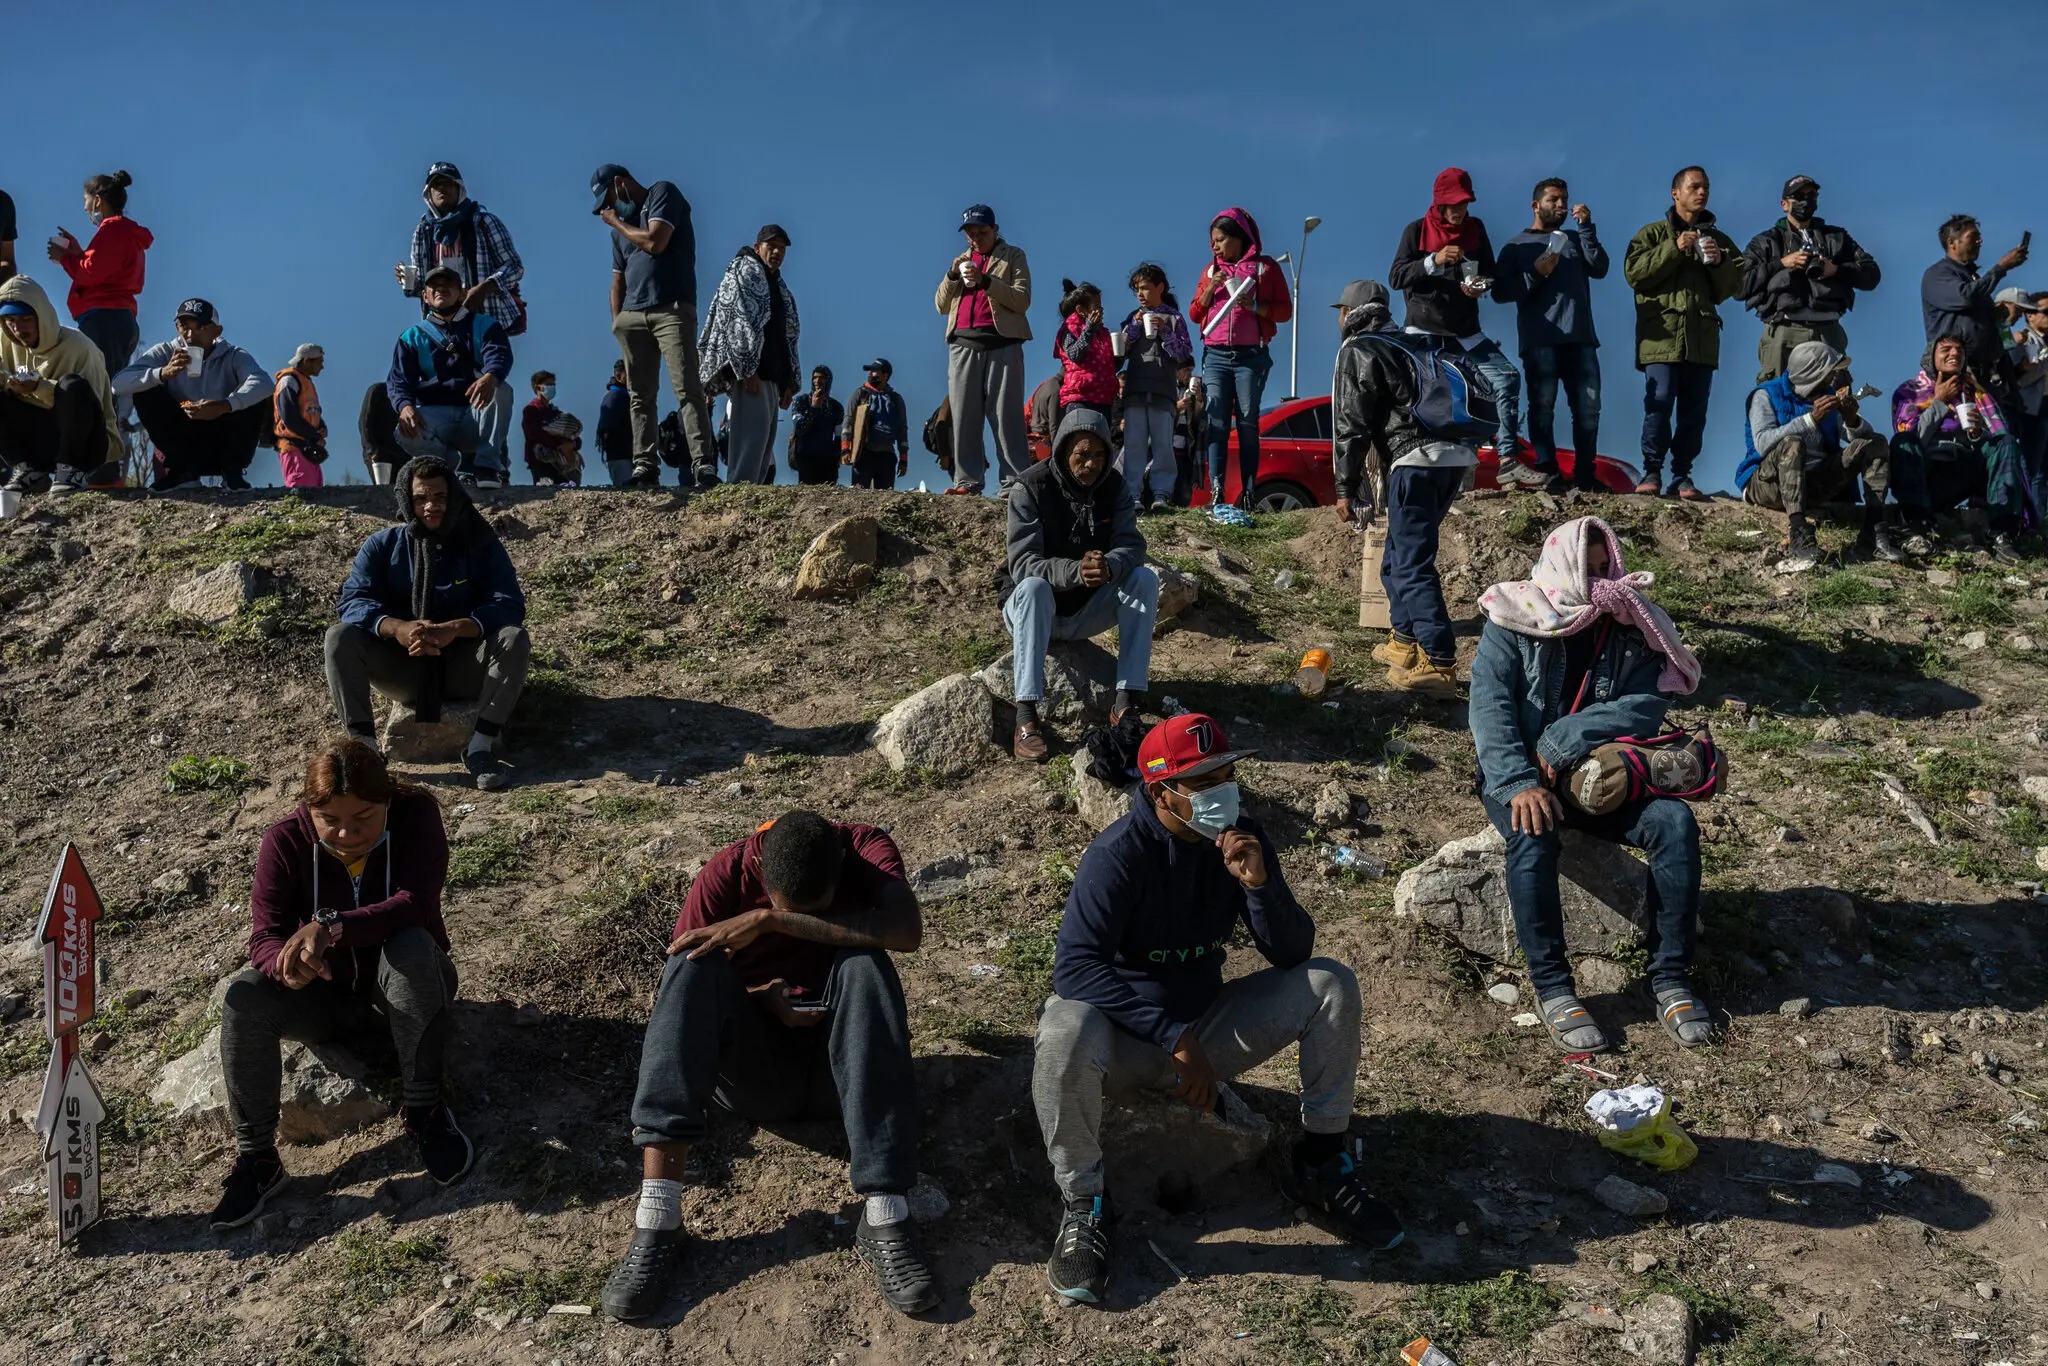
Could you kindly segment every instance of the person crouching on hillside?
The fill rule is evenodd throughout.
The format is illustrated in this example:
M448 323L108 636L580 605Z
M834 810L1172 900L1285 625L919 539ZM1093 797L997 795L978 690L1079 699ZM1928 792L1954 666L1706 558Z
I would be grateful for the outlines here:
M1863 417L1850 386L1849 359L1824 341L1805 341L1791 348L1784 371L1750 391L1745 432L1746 452L1735 478L1749 504L1787 516L1786 554L1777 567L1781 573L1806 572L1821 560L1810 513L1813 508L1855 493L1859 476L1862 483L1862 526L1858 549L1894 564L1905 558L1883 520L1890 470L1890 453L1884 434Z
M1560 830L1566 825L1644 851L1649 861L1650 985L1663 1028L1683 1047L1705 1044L1712 1037L1712 1017L1689 986L1701 876L1698 826L1687 802L1664 797L1626 802L1606 815L1589 815L1558 796L1559 781L1598 746L1621 737L1662 734L1670 695L1695 692L1701 668L1667 614L1639 594L1653 576L1625 573L1618 539L1604 521L1589 517L1569 521L1550 533L1530 580L1495 584L1479 600L1487 619L1472 669L1469 716L1480 768L1482 801L1489 818L1506 840L1506 879L1517 934L1544 1024L1555 1044L1568 1053L1603 1051L1609 1042L1578 999L1566 950L1559 886Z
M436 801L428 792L394 781L377 751L353 739L336 738L309 758L300 805L263 834L251 894L250 965L230 980L222 1005L219 1053L238 1154L210 1220L217 1231L239 1227L253 1220L286 1177L276 1145L284 1039L315 1042L366 1030L388 1031L402 1074L402 1120L430 1177L446 1187L470 1169L474 1149L441 1099L443 1064L457 979L441 908L449 845Z
M885 1302L901 1313L920 1313L938 1303L934 1281L910 1225L907 1198L917 1176L919 1111L904 994L891 954L915 952L922 942L922 915L893 839L875 825L834 823L808 811L793 811L715 854L692 883L682 908L646 1032L631 1116L644 1174L629 1249L603 1289L601 1311L622 1321L644 1318L662 1310L687 1242L682 1229L681 1183L689 1150L704 1139L713 1104L756 1122L843 1115L853 1188L865 1201L853 1234L856 1253L873 1267Z
M1348 1135L1360 1052L1360 993L1351 969L1313 952L1317 926L1286 884L1272 840L1241 809L1234 765L1251 751L1232 752L1220 724L1190 712L1161 722L1142 739L1130 811L1093 840L1082 858L1059 929L1050 997L1041 1006L1034 1048L1032 1097L1063 1208L1047 1273L1052 1290L1068 1300L1100 1304L1109 1275L1111 1210L1101 1140L1104 1093L1166 1091L1205 1115L1231 1104L1220 1085L1283 1052L1299 1048L1301 1133L1282 1184L1291 1202L1309 1206L1367 1249L1390 1249L1404 1234L1395 1212L1366 1191ZM1225 947L1241 929L1269 965L1224 982Z
M1004 621L1013 641L1013 682L1017 713L1012 752L1017 759L1043 762L1050 752L1036 708L1045 696L1045 659L1052 640L1086 640L1115 626L1119 631L1116 688L1109 719L1113 727L1142 702L1148 686L1152 631L1156 621L1160 579L1145 562L1145 539L1138 529L1136 504L1121 476L1112 469L1109 419L1089 405L1069 411L1061 422L1052 457L1028 469L1014 484L1009 497L1006 557L1000 588L1005 596Z
M444 700L480 699L479 716L463 762L481 790L501 789L507 780L496 753L502 734L524 688L530 648L523 595L503 545L446 462L420 456L398 471L395 490L400 525L373 533L360 548L340 596L340 619L325 636L325 670L332 698L351 737L375 747L377 732L371 685L407 704L423 720L437 719Z

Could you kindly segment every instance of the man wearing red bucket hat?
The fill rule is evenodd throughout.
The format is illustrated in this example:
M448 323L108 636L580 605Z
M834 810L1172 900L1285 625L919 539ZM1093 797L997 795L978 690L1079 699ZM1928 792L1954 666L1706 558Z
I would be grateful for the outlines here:
M1212 717L1185 713L1153 727L1141 744L1131 811L1094 839L1081 862L1058 935L1052 995L1041 1008L1036 1037L1032 1095L1064 1208L1047 1274L1053 1290L1070 1300L1099 1303L1108 1278L1111 1218L1100 1137L1104 1091L1167 1090L1206 1115L1241 1105L1221 1083L1299 1044L1302 1130L1283 1185L1290 1199L1318 1211L1349 1239L1373 1248L1392 1247L1403 1235L1394 1211L1367 1193L1347 1136L1360 1049L1360 996L1352 970L1330 958L1312 957L1316 926L1286 885L1275 850L1256 822L1241 813L1234 765L1250 751L1234 751ZM1270 966L1225 984L1222 972L1227 943L1240 923Z

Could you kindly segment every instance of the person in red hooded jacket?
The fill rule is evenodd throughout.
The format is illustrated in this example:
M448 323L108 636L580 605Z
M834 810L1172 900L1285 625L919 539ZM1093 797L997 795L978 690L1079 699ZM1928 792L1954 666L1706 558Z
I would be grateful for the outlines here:
M1280 325L1293 317L1293 303L1284 272L1272 258L1262 254L1257 223L1244 209L1232 206L1213 219L1210 227L1211 263L1203 272L1188 313L1204 340L1203 374L1208 453L1213 500L1220 505L1228 461L1228 437L1234 420L1239 435L1240 505L1248 509L1253 505L1259 458L1258 422L1264 385L1272 364L1268 344Z
M88 177L83 184L84 211L96 227L90 244L83 247L69 231L61 228L49 247L49 258L63 269L73 282L66 302L79 330L101 350L110 375L128 366L140 341L136 302L144 286L146 252L153 244L153 233L125 216L130 173L121 171Z

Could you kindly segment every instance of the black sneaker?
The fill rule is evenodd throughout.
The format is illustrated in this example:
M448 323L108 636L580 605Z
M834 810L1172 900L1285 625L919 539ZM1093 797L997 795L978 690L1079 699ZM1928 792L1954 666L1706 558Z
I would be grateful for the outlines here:
M41 494L51 487L51 477L47 474L24 465L16 467L4 486L7 490L24 494Z
M2022 557L2011 533L1999 530L1992 535L1990 548L1993 558L2002 563L2018 563Z
M253 487L242 472L233 472L222 475L222 486L225 490L234 491L250 491Z
M1063 1298L1091 1304L1100 1304L1105 1291L1109 1267L1110 1243L1108 1228L1114 1218L1106 1196L1076 1197L1066 1202L1052 1255L1045 1266L1050 1287Z
M1406 1232L1393 1209L1369 1193L1357 1172L1354 1154L1347 1149L1313 1167L1297 1161L1290 1165L1290 1177L1281 1184L1287 1197L1323 1216L1348 1240L1374 1251L1390 1250L1402 1241Z
M49 495L54 498L87 491L87 482L83 473L73 468L59 465L50 479Z
M1802 517L1795 516L1791 521L1788 530L1788 546L1777 566L1778 573L1786 574L1804 573L1814 568L1821 561L1821 552L1812 526Z
M599 1305L607 1316L622 1320L642 1319L658 1312L669 1300L671 1279L687 1241L682 1228L668 1230L636 1228L626 1254L606 1282Z
M466 771L471 775L479 791L497 791L508 785L509 777L500 762L495 750L480 751L466 751L463 760Z
M286 1174L275 1148L265 1153L239 1153L225 1181L222 1196L210 1215L212 1229L223 1231L244 1226L254 1220L262 1210L269 1196L285 1182Z
M855 1247L858 1255L874 1269L879 1289L890 1307L904 1314L916 1314L935 1307L939 1297L933 1278L914 1237L908 1219L879 1227L870 1225L864 1209L855 1228Z
M473 1146L457 1125L452 1114L444 1104L430 1108L406 1107L403 1128L414 1138L423 1166L436 1183L446 1186L453 1184L467 1173L473 1162Z

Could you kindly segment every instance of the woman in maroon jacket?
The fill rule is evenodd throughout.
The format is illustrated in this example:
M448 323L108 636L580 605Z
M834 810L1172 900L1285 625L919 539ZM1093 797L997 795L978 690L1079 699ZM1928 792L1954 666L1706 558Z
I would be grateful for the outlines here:
M456 977L441 911L449 848L438 806L427 792L393 781L380 754L363 742L343 738L328 743L307 762L303 799L295 811L265 832L253 882L250 966L231 980L222 1005L221 1058L238 1153L211 1221L220 1230L252 1221L285 1175L275 1144L284 1039L317 1042L364 1027L388 1029L403 1075L403 1119L428 1173L444 1186L461 1178L472 1164L472 1146L440 1099L443 1058Z

